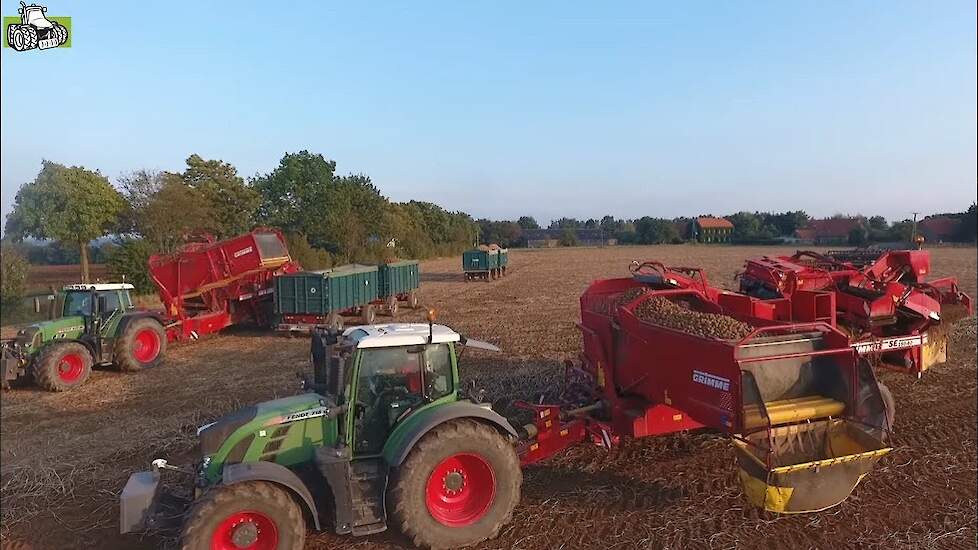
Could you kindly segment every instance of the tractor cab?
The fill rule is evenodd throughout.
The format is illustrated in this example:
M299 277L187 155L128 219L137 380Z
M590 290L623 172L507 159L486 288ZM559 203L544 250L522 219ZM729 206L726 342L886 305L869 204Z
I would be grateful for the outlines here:
M341 429L346 444L351 447L354 456L380 455L393 427L413 412L442 400L454 401L458 382L455 346L461 339L458 333L442 325L414 324L389 324L352 327L339 336L317 331L313 338L313 358L315 377L312 388L326 393L331 400L339 404L346 404L349 413Z
M59 308L61 317L69 317L78 316L88 318L98 318L104 320L134 308L130 293L134 286L127 283L98 283L94 284L76 284L64 286Z
M22 22L26 24L30 25L39 29L46 29L52 27L52 23L44 16L48 8L34 4L27 6L24 2L20 2L22 7L18 9Z

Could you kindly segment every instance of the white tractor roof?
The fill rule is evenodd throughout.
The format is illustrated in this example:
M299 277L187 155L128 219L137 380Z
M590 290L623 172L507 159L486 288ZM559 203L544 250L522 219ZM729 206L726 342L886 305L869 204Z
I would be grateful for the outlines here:
M393 323L389 324L356 326L344 331L343 336L357 341L357 348L389 347L424 344L428 343L429 331L429 325L425 323ZM460 335L452 329L440 324L434 324L431 328L432 343L443 343L460 341Z
M127 283L90 283L88 284L72 284L63 286L63 290L67 291L72 290L93 290L98 291L121 290L130 290L134 289L134 285Z

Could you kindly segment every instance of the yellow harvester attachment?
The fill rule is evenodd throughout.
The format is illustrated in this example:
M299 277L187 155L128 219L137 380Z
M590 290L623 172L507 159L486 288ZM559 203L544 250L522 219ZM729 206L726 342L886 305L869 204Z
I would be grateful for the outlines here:
M734 440L739 466L739 475L746 497L751 504L772 512L787 513L816 512L836 505L844 501L865 475L870 472L878 459L890 451L873 428L845 420L830 418L803 423L774 427Z

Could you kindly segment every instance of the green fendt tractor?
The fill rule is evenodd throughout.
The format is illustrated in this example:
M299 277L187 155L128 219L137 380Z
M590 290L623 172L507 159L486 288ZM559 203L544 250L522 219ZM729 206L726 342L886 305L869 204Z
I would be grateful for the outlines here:
M113 364L123 371L136 371L155 366L164 355L167 340L163 325L158 316L152 312L135 309L129 292L134 288L128 283L77 284L65 286L60 296L51 296L51 319L31 325L20 330L14 339L2 341L2 359L0 363L0 379L5 387L12 381L23 376L31 376L38 385L50 391L65 391L83 384L90 375L93 366ZM35 309L40 310L39 302L35 302Z
M418 546L449 548L467 546L495 536L510 519L520 497L522 474L513 441L518 435L508 421L481 402L480 395L459 388L458 353L465 346L499 351L493 345L466 339L445 326L428 323L376 325L349 328L341 334L333 329L316 329L312 339L313 377L303 383L311 392L247 407L198 429L200 458L193 467L175 467L158 458L150 471L132 473L121 495L120 517L122 533L162 527L163 518L175 516L162 502L173 501L174 494L160 492L161 470L176 470L194 481L194 499L184 521L181 546L185 549L302 549L306 528L330 528L340 534L364 535L384 531L391 521Z

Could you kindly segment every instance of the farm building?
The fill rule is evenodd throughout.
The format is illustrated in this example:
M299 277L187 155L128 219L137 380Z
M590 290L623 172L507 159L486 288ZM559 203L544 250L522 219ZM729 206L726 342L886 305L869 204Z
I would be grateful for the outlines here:
M531 248L550 248L560 246L561 242L565 235L565 229L532 229L524 230L524 235L527 240L527 246ZM582 246L613 246L617 244L617 239L608 237L602 229L572 229L576 238L576 244Z
M859 218L829 218L831 219L814 220L807 226L796 230L794 236L803 241L819 245L839 245L848 244L851 230L864 227L864 221Z
M925 238L926 242L936 243L956 240L960 227L961 222L959 219L943 216L928 217L918 223L918 232Z
M694 219L690 225L690 237L701 243L722 243L729 242L734 226L728 219L709 216L701 216Z

